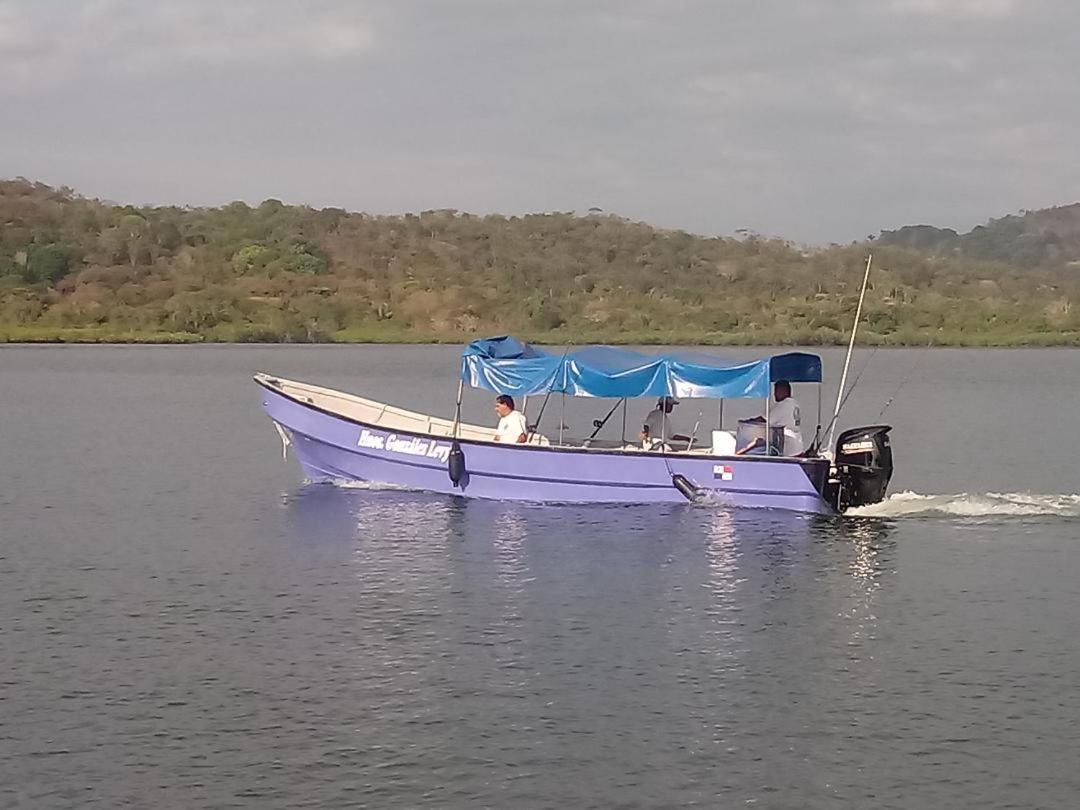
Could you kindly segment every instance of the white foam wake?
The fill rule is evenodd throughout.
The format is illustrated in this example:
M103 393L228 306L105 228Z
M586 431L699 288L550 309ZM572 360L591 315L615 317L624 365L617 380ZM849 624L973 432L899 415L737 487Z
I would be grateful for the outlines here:
M409 491L408 487L393 484L370 481L364 481L352 479L333 478L325 482L337 488L356 490L381 491L385 490L394 491Z
M850 509L846 514L859 516L882 517L901 517L927 515L941 515L963 517L1021 517L1044 516L1073 517L1080 516L1080 495L1072 494L1000 493L970 494L966 493L931 495L905 491L890 496L881 503Z

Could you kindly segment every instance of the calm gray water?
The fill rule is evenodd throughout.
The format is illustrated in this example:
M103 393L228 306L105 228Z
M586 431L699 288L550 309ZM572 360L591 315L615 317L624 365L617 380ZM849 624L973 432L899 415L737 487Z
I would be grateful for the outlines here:
M250 373L262 369L449 414L455 385L456 349L447 347L3 347L0 361L0 805L18 807L852 807L1067 807L1076 805L1080 661L1074 621L1080 610L1080 503L1076 467L1080 446L1074 390L1080 351L879 351L849 403L848 424L873 422L889 396L898 469L891 501L844 519L695 507L544 507L465 501L424 494L305 485L263 414ZM565 420L578 433L593 415L574 403ZM478 419L489 419L488 395L475 394L468 404ZM825 372L835 387L842 354L828 352ZM675 415L692 425L699 405L687 402Z

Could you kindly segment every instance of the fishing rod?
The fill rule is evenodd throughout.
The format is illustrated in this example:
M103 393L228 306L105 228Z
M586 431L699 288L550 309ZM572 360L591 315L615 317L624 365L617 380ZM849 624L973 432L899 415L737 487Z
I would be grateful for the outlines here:
M881 419L888 408L889 408L900 391L910 380L914 375L915 371L927 354L933 343L932 338L923 349L910 368L908 372L885 402L877 418Z
M876 346L867 359L853 381L851 388L845 394L840 402L836 413L830 421L824 432L829 433L832 429L838 417L851 394L854 391L877 351L880 347ZM813 447L816 452L817 446L818 434L816 433Z
M860 319L872 261L872 253L868 255L851 335L844 365L833 416L827 434L826 445L831 446L835 424L840 412L850 363L853 351Z
M698 417L692 432L687 448L687 453L691 450L695 442L697 433L701 423L703 412L699 411Z
M626 399L620 399L616 403L602 420L594 420L593 423L595 429L588 438L589 440L593 439L606 424L615 411Z
M550 386L546 393L540 410L537 416L536 422L532 425L526 439L526 443L530 442L539 425L553 390ZM565 348L562 356L560 360L560 366L562 365L569 351L570 345L568 344ZM560 419L560 424L563 422Z
M527 442L531 441L532 437L538 428L543 415L553 390L549 388L542 403L541 408L537 416L536 422L531 426L526 425L530 428L527 438Z

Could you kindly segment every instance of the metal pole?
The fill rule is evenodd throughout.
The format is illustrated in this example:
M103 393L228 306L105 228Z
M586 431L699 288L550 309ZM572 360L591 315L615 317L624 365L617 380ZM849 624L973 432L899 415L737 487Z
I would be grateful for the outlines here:
M625 439L627 416L627 400L625 397L623 400L622 429L622 433L621 436L622 444L626 445L626 437Z
M841 406L841 401L846 383L847 376L855 341L872 261L872 254L868 254L865 271L850 339L837 397L832 421L826 443L831 446L835 425Z
M463 392L463 380L459 380L458 391L457 391L455 415L453 427L453 435L455 439L459 436L459 431L461 415L461 408Z
M559 431L559 446L563 446L563 433L565 421L565 401L566 397L564 392L561 397L561 409Z
M718 420L717 429L722 431L723 427L723 406L724 400L721 398L718 405Z
M522 403L522 415L527 417L528 395L524 395Z
M819 382L818 386L816 427L814 440L814 449L815 453L820 453L820 447L821 417L822 395L823 384Z
M772 456L771 439L770 408L771 398L771 394L766 394L765 411L765 456Z

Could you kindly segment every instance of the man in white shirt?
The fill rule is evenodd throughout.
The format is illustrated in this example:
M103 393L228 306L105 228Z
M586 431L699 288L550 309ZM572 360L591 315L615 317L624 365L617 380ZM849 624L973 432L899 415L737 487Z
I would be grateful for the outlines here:
M797 456L803 453L805 448L801 432L801 416L799 404L792 395L790 383L783 381L774 384L774 398L776 403L770 408L769 419L770 427L782 427L784 435L783 456ZM759 437L745 447L736 451L736 455L744 455L755 449L764 445L764 441ZM763 416L750 421L765 421Z
M675 405L679 404L679 400L669 396L664 396L659 399L655 408L647 416L642 430L639 435L643 445L647 449L657 448L669 440L690 442L690 437L674 432L669 416Z
M522 413L515 410L515 404L511 396L505 395L500 395L496 398L495 411L500 416L494 439L498 443L526 443L528 438L528 428L526 418Z
M771 426L779 426L784 428L784 456L797 456L804 452L805 448L801 431L801 417L799 404L796 399L792 396L790 382L777 382L774 386L774 396L776 403L770 410L769 418Z

